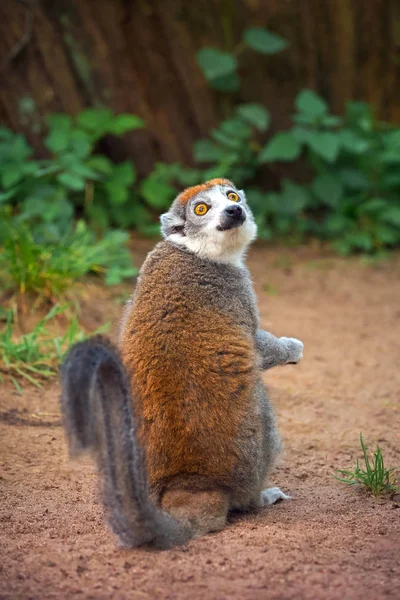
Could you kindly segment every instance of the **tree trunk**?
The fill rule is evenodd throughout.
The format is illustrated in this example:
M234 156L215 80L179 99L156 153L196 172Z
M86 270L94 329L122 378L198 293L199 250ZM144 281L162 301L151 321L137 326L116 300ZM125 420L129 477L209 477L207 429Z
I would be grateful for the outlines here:
M44 116L49 113L63 111L74 114L89 106L109 106L116 112L134 112L146 120L148 130L129 133L122 139L107 139L107 150L114 159L131 157L141 174L148 173L156 160L190 162L192 143L206 134L229 110L233 100L262 102L271 110L273 131L289 126L295 94L304 87L313 88L326 98L334 112L341 113L347 100L356 99L373 103L380 118L400 124L400 71L399 48L400 6L397 0L214 0L2 0L0 7L0 118L3 124L26 134L30 142L41 153ZM196 63L195 53L205 45L230 50L239 42L244 26L263 25L286 38L291 46L278 56L264 57L247 49L240 59L242 83L240 93L233 99L209 89Z

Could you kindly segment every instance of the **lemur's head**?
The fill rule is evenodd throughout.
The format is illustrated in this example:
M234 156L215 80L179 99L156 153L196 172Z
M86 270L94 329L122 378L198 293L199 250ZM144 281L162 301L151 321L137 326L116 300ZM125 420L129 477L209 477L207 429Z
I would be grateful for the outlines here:
M202 184L186 189L175 199L169 211L161 216L161 230L164 237L172 242L182 245L204 258L240 265L245 249L255 239L257 229L250 209L247 204L244 192L236 189L233 183L226 179L214 179Z

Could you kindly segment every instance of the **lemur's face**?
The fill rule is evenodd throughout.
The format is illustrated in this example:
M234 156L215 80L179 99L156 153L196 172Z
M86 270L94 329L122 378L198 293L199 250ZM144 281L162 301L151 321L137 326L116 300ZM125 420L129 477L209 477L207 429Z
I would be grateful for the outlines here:
M246 248L256 236L256 226L250 209L247 204L244 192L236 189L232 183L224 179L216 179L201 185L189 188L177 197L168 213L161 217L163 235L166 239L185 246L202 257L236 264L240 264L243 253Z

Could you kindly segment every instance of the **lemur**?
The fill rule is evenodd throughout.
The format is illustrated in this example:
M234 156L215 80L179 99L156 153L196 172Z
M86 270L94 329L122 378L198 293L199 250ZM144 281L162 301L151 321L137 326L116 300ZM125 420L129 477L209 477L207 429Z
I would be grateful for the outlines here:
M262 369L297 362L302 358L303 344L294 338L278 338L259 328L259 317L250 275L243 262L246 249L256 236L256 226L244 193L226 179L214 179L185 190L175 199L169 211L161 217L163 239L148 255L141 269L135 289L123 316L118 349L102 336L95 336L72 347L61 366L61 406L71 453L91 451L97 463L103 487L103 497L111 526L123 546L150 545L157 548L168 548L185 542L192 537L221 530L225 526L230 510L249 511L287 497L279 488L263 488L282 447L273 411L261 378Z

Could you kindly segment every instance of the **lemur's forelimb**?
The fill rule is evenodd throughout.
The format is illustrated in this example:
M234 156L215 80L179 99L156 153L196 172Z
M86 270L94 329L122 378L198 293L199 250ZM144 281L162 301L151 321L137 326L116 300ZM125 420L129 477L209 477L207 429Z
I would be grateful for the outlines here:
M256 334L256 347L262 359L262 368L266 370L279 365L298 363L301 360L303 351L303 344L299 339L283 337L278 338L266 331L259 329Z

